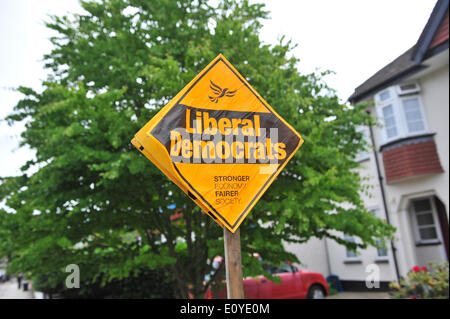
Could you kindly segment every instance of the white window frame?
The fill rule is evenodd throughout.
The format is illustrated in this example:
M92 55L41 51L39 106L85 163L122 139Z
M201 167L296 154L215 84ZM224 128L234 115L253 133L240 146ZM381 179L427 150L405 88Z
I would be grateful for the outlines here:
M434 200L432 200L432 197L425 197L423 198L416 198L411 201L411 209L413 217L413 221L416 244L420 245L421 244L438 244L442 243L442 239L439 220L437 214L437 210L435 206ZM434 226L437 238L433 239L422 239L420 235L418 222L417 221L417 214L421 213L416 212L414 206L413 201L426 200L430 201L431 212L433 220L433 226ZM432 225L428 225L429 228Z
M428 122L421 95L417 93L399 96L395 88L397 86L392 86L377 93L374 97L376 108L376 113L382 124L381 135L382 145L386 144L393 141L404 138L409 137L417 136L430 133ZM403 101L412 98L416 98L418 102L420 112L424 127L424 130L412 133L409 133L406 117L403 105ZM398 135L393 137L388 137L384 124L384 119L383 108L389 105L392 105L394 117L396 125ZM389 92L390 98L384 101L381 101L380 96L385 92Z

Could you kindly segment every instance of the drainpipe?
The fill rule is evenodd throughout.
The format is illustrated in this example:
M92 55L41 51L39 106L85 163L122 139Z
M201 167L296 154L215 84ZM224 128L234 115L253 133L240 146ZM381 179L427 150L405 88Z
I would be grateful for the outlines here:
M373 152L376 166L377 170L377 174L382 198L383 205L385 212L387 225L391 225L389 215L385 193L382 174L381 173L380 166L378 158L377 149L374 138L372 126L369 124L370 137L373 148ZM392 251L394 264L396 273L397 281L398 283L400 280L400 276L397 258L396 249L393 240L390 240L391 249ZM370 110L366 110L367 114L371 114Z
M324 240L325 250L326 256L327 268L329 275L332 275L332 270L330 261L329 252L328 246L327 239L325 236L323 240Z

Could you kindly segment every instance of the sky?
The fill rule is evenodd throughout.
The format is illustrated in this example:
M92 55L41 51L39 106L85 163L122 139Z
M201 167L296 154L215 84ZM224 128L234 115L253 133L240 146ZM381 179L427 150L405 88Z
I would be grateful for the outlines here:
M264 2L271 18L263 23L260 37L267 44L277 43L282 35L299 45L292 53L300 59L299 70L303 73L330 70L336 73L325 77L327 84L337 92L341 102L345 102L357 87L372 75L408 49L416 43L435 5L437 0L260 0L250 2ZM23 164L33 157L33 151L19 146L20 134L24 129L23 125L8 126L2 119L9 114L22 96L12 89L22 86L28 86L40 92L42 80L46 79L47 73L43 66L42 57L52 49L49 39L54 34L44 26L44 21L48 21L48 14L82 13L83 11L77 0L0 0L0 176L18 175Z

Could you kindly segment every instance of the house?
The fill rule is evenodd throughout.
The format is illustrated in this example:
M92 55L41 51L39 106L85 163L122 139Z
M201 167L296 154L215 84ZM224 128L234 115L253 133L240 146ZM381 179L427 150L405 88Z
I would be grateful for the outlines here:
M366 280L372 273L374 264L382 286L386 288L388 283L406 275L414 265L427 266L430 261L439 262L448 261L449 255L449 52L449 0L439 0L432 13L416 44L357 87L348 100L353 104L368 102L368 111L377 117L381 126L360 128L373 148L360 154L357 160L361 163L360 174L369 178L373 188L371 196L362 195L367 208L379 217L396 227L395 240L386 244L386 250L373 247L355 252L351 251L331 240L312 239L307 244L287 246L289 250L296 253L307 269L319 271L326 275L335 274L341 279L344 289L364 289ZM339 234L347 240L358 240L343 234Z

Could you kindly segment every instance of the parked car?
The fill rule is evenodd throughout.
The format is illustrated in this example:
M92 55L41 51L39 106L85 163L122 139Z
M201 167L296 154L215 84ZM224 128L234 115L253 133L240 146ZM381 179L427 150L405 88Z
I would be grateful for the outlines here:
M250 299L321 299L329 294L329 289L328 284L322 274L298 269L289 262L285 262L279 267L273 267L266 265L260 260L263 264L263 268L268 271L274 276L280 277L282 283L278 284L269 280L263 276L251 277L244 278L243 282L245 298ZM225 287L217 293L213 294L209 288L205 296L211 298L223 299L227 297Z

